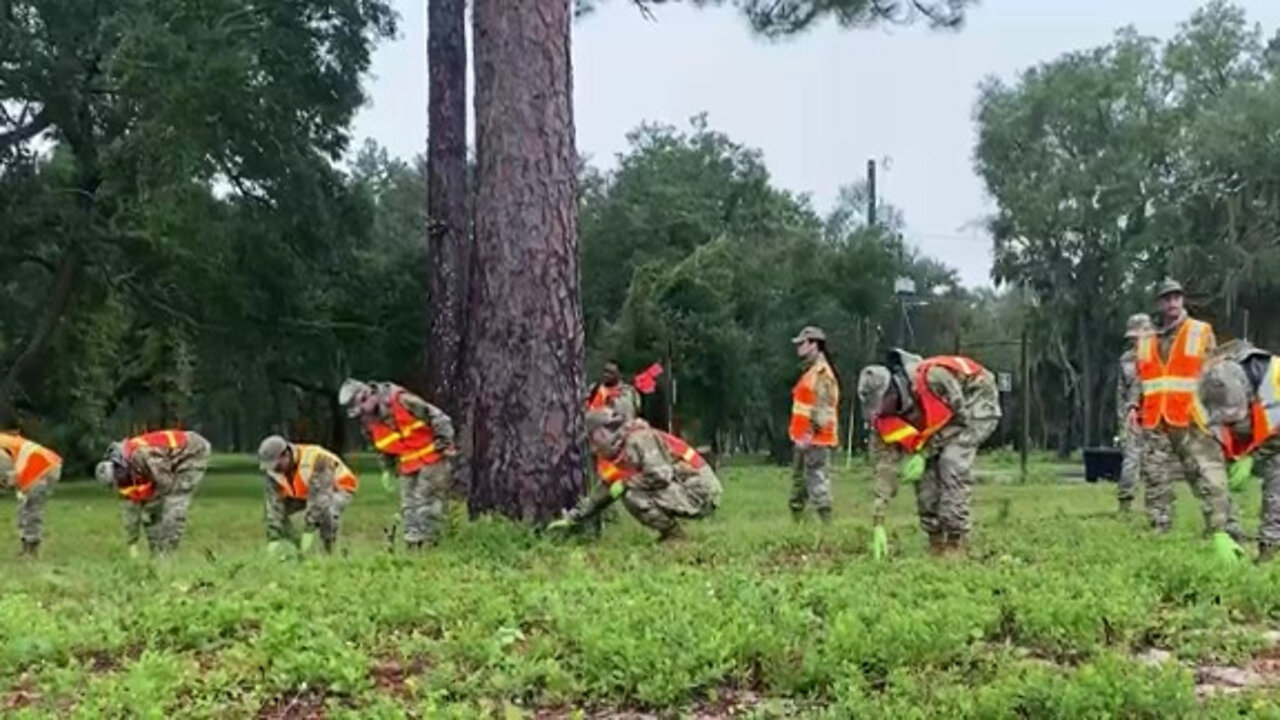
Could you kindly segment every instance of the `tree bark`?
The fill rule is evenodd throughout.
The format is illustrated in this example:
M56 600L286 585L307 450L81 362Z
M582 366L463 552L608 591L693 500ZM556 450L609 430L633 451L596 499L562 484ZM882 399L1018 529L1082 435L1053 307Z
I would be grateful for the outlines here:
M469 506L472 515L495 512L528 522L546 520L575 502L584 479L580 446L584 351L579 284L574 129L572 116L569 0L475 0L473 7L474 64L476 75L475 108L478 162L474 252L467 329L468 394L472 412L472 470Z
M81 253L78 246L74 244L64 252L55 275L48 299L33 334L0 383L0 426L12 427L16 424L17 416L14 394L24 377L35 364L49 343L58 324L70 303L81 262Z
M470 224L468 220L466 137L466 55L465 20L466 0L428 0L429 131L428 136L428 231L429 243L428 282L431 301L426 358L428 390L430 399L454 418L461 418L462 357L463 353L470 251Z

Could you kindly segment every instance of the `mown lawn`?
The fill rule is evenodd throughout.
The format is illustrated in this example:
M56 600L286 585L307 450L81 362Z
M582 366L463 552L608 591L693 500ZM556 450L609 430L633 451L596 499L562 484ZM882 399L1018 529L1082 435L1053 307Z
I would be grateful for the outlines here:
M105 490L86 483L64 483L48 510L48 539L39 562L20 562L15 548L0 559L0 711L6 717L539 717L1025 717L1280 717L1280 696L1266 689L1280 663L1271 632L1280 627L1280 566L1220 568L1200 539L1199 510L1181 488L1177 532L1162 538L1149 535L1138 518L1117 519L1111 484L983 485L976 492L980 528L967 561L941 561L925 556L909 490L896 501L890 529L894 558L878 565L867 554L870 488L864 467L837 473L837 523L793 525L786 509L787 473L777 468L726 468L724 505L715 519L691 525L688 543L663 548L623 513L599 541L556 542L502 522L457 523L441 547L417 559L387 554L385 534L396 505L374 481L367 483L346 515L341 555L292 563L265 557L258 482L246 461L222 460L200 490L181 555L166 565L130 562L123 552L117 503ZM1244 498L1250 528L1257 525L1257 488Z

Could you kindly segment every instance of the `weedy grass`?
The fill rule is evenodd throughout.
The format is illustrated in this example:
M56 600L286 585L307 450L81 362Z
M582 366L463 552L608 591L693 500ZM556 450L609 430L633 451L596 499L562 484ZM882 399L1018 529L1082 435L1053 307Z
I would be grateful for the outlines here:
M1221 568L1201 538L1198 507L1181 488L1176 532L1159 538L1146 532L1140 517L1116 518L1112 484L982 485L975 490L978 529L967 561L926 557L909 488L895 501L890 523L891 560L877 564L867 555L870 485L864 466L836 470L836 523L792 523L786 506L789 478L785 469L736 466L724 469L725 503L713 519L688 525L689 542L661 547L624 512L598 539L556 540L501 521L466 522L456 506L447 539L421 558L387 553L385 532L394 520L396 501L367 481L345 516L340 554L280 562L265 556L260 484L246 459L221 458L199 491L182 551L167 562L132 562L124 555L116 500L89 483L64 483L48 508L48 537L39 562L0 557L0 709L6 717L388 717L560 717L1075 718L1280 717L1280 697L1263 685L1204 695L1196 666L1212 664L1268 668L1266 632L1280 625L1280 566ZM1242 499L1247 520L1256 525L1257 489ZM1164 662L1145 659L1151 650L1167 651Z

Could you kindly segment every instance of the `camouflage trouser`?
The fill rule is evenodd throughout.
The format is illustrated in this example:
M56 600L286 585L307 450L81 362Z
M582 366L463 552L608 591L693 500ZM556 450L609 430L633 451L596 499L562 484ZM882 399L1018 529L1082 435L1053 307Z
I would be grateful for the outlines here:
M447 501L451 483L450 464L446 459L423 467L413 475L401 475L401 511L404 528L403 536L406 543L432 542L436 539L440 527L446 520Z
M1221 448L1208 434L1197 429L1162 427L1145 432L1144 453L1140 472L1146 487L1145 503L1152 527L1166 531L1171 525L1174 512L1174 478L1180 474L1186 477L1195 496L1201 501L1202 511L1207 532L1225 531L1236 537L1243 537L1235 508L1227 488L1226 468Z
M970 495L973 482L973 466L979 445L998 427L999 418L972 421L972 425L947 427L940 431L930 452L925 471L917 486L917 507L922 529L930 536L944 534L961 537L971 532Z
M60 480L61 466L51 469L35 480L21 496L17 513L17 525L21 541L28 543L38 543L42 539L43 521L43 513L48 497L52 491L52 484Z
M624 505L636 520L645 526L663 533L667 532L674 528L678 517L697 519L709 516L718 508L722 491L721 483L709 467L704 467L699 473L684 480L670 483L661 489L629 488L622 499Z
M155 480L159 491L157 495L142 503L124 502L122 512L127 542L131 545L137 542L144 531L151 551L155 553L167 553L176 551L184 535L190 506L197 487L203 478L207 469L208 451L182 459L170 476Z
M315 531L326 546L330 546L336 541L341 523L341 515L353 497L350 492L330 487L327 491L313 490L309 499L291 498L284 498L281 503L283 513L277 518L268 517L268 524L276 526L280 537L296 542L290 518L300 512L304 512L304 526L307 531Z
M1136 495L1136 487L1140 477L1144 445L1144 432L1130 429L1127 433L1123 445L1123 458L1120 476L1117 485L1117 497L1120 504L1125 507L1131 504Z
M832 501L828 473L832 448L812 446L804 450L796 449L793 468L792 490L789 505L793 512L802 512L808 503L820 511L830 511Z

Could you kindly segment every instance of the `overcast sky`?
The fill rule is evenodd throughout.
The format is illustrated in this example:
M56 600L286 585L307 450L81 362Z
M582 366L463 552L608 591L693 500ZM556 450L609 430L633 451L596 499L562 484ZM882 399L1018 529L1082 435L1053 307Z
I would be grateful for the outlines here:
M959 34L931 32L921 26L846 32L828 26L779 44L755 38L731 9L697 11L679 4L658 9L655 23L644 20L627 0L607 0L603 8L575 25L573 41L576 127L579 150L598 166L613 167L615 155L626 148L625 134L644 120L687 126L688 117L706 111L711 126L762 152L777 185L810 195L819 212L828 210L840 185L863 178L868 157L883 160L878 185L882 200L898 206L905 214L909 242L959 270L966 285L990 284L990 243L974 224L992 209L972 165L976 85L988 74L1012 79L1020 70L1068 51L1105 44L1119 26L1134 24L1141 33L1167 38L1201 3L1194 0L983 0ZM368 84L372 103L356 118L355 139L372 138L405 159L425 150L426 122L425 0L394 0L401 17L400 39L378 49ZM1280 23L1280 0L1242 0L1238 2L1270 37Z

